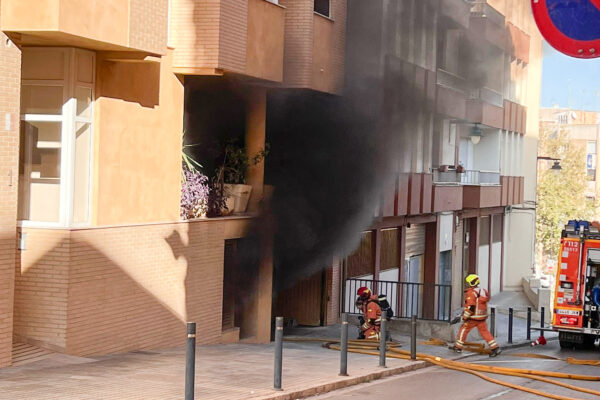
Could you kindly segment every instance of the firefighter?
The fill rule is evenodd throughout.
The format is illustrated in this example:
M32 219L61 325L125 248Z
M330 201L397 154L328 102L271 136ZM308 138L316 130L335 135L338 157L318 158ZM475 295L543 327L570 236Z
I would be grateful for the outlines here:
M458 334L457 339L454 345L451 349L458 353L462 352L463 347L469 333L472 329L477 328L480 334L490 347L491 351L489 357L495 357L501 353L501 349L488 329L486 321L487 317L487 304L490 298L487 290L478 287L480 282L479 277L474 274L470 274L465 279L468 287L465 292L464 310L462 316L463 324L460 328Z
M360 327L359 339L379 339L379 336L382 312L378 302L378 297L373 295L372 294L370 289L366 287L360 287L357 292L358 299L357 297L356 306L362 311L362 316L359 317Z

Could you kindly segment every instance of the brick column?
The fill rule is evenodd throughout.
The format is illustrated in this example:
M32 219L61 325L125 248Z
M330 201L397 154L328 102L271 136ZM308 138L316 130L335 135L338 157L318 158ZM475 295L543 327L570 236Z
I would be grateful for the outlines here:
M12 348L14 283L16 248L16 228L18 189L19 128L20 75L21 63L21 51L0 32L0 81L0 367L10 365Z

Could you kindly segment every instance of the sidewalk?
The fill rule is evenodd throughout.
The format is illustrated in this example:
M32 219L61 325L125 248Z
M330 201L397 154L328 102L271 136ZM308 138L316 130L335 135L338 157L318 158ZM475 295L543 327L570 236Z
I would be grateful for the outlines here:
M283 391L279 392L272 390L273 380L273 345L255 345L243 344L197 347L196 384L196 399L262 399L296 399L424 367L427 363L393 359L387 359L388 368L379 368L377 357L349 353L348 358L348 377L339 377L339 352L322 348L321 343L306 343L284 342ZM140 351L93 358L83 358L54 354L43 360L21 366L0 369L0 400L6 400L98 400L136 399L153 400L182 400L184 395L185 348L151 351ZM320 328L297 328L286 330L286 336L319 337L334 338L339 337L340 325ZM418 351L453 359L466 357L454 353L443 347L419 345ZM409 337L395 337L406 351L410 349ZM515 323L515 344L521 336L517 336L521 323ZM350 338L355 338L355 327L351 326ZM497 316L500 328L502 318Z

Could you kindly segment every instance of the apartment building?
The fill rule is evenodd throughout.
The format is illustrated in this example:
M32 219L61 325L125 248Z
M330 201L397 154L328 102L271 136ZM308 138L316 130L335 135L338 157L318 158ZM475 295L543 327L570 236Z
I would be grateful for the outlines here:
M534 199L542 43L525 0L470 1L438 0L146 0L68 1L1 0L0 108L0 366L10 365L12 343L25 343L80 356L182 344L185 321L195 321L202 329L199 344L270 341L272 311L304 324L336 323L341 311L351 311L353 286L363 279L396 284L376 289L389 292L400 315L416 312L423 318L445 320L449 309L459 304L464 272L477 272L492 292L518 288L533 264L533 214L506 208ZM267 196L264 161L250 167L245 180L252 188L248 214L184 221L180 219L182 131L206 169L216 165L208 144L238 140L249 156L265 148L275 108L269 100L291 92L317 99L330 99L365 89L358 82L373 82L370 105L385 121L377 142L383 148L398 143L372 221L349 233L360 246L340 252L328 268L290 287L273 302L273 244L270 236L248 237ZM236 254L247 245L262 249L251 267L238 268ZM397 112L407 98L417 105L415 113Z
M183 344L186 321L195 321L202 330L196 339L203 344L245 341L250 343L270 341L273 261L268 235L259 238L260 258L246 271L235 270L236 249L243 246L263 199L264 162L251 166L246 179L253 189L248 214L184 221L180 218L182 131L190 144L201 139L206 131L212 139L240 139L249 155L264 148L267 89L284 87L335 94L343 87L345 0L244 0L148 0L68 1L1 0L0 5L0 73L0 113L2 117L0 135L0 366L10 365L12 343L27 343L56 351L82 356ZM238 299L235 293L245 289L245 299Z
M600 177L597 165L598 146L600 138L600 113L589 111L555 107L556 108L543 108L540 112L540 129L561 129L566 131L571 142L585 149L584 155L586 164L587 186L585 196L591 200L597 200L600 189L599 181Z
M504 290L522 290L522 278L530 275L534 264L535 211L523 203L535 200L538 124L541 78L542 43L527 0L441 0L374 1L348 0L346 90L357 92L378 110L383 127L379 139L393 152L382 195L371 225L361 234L359 247L340 255L326 274L317 274L302 281L285 294L291 298L316 298L314 302L301 301L281 307L282 314L308 325L332 323L339 311L358 313L354 305L356 288L369 285L375 292L387 294L397 316L407 318L414 314L423 319L447 321L452 311L460 307L464 278L469 272L480 275L483 286L494 295Z

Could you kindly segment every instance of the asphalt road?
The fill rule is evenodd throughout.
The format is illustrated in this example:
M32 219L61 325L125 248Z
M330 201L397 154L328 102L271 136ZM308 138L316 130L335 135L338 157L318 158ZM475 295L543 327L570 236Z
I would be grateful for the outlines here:
M519 400L544 398L538 396L491 383L469 374L437 367L432 367L393 377L314 397L313 400L356 399L383 400L414 399L423 400L427 399L462 400L468 399L489 400ZM590 366L572 365L562 361L515 357L510 355L517 353L539 353L563 358L572 357L582 359L600 360L600 352L597 346L595 350L561 350L557 341L551 341L548 345L531 348L526 347L505 351L496 359L485 356L474 356L460 361L474 362L489 365L563 372L600 376L600 366ZM599 399L596 396L571 390L547 383L520 378L498 375L490 375L491 377L544 391L576 399ZM600 391L600 382L580 381L568 380L567 382L576 386L585 387Z

